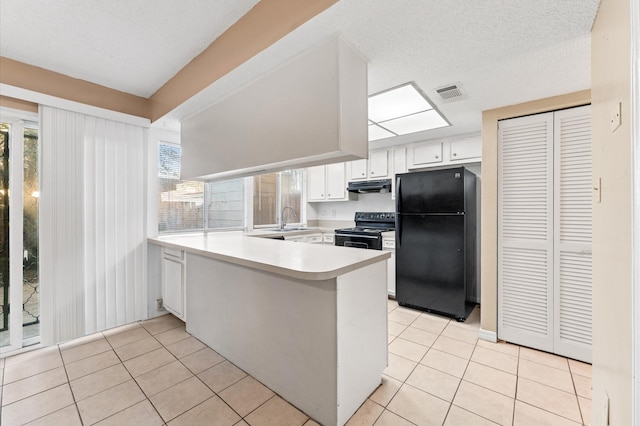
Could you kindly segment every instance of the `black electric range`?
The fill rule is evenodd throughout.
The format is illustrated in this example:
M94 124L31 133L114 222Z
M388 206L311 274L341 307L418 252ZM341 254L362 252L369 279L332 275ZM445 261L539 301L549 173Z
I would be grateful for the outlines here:
M355 212L355 227L335 230L335 245L340 246L379 250L382 250L382 233L395 230L395 212Z

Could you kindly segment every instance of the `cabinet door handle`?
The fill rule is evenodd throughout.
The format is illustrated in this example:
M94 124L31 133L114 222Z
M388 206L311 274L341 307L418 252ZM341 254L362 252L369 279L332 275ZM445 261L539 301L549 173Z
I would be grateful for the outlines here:
M435 155L435 158L437 159L440 157L437 155Z
M457 155L457 153L453 153L453 157L456 157Z

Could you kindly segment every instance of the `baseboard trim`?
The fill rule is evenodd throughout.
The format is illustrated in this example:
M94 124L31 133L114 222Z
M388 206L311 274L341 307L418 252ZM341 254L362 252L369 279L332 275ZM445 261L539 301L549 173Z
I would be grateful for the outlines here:
M483 340L493 342L493 343L497 342L497 333L492 331L484 330L480 328L478 333L478 337Z

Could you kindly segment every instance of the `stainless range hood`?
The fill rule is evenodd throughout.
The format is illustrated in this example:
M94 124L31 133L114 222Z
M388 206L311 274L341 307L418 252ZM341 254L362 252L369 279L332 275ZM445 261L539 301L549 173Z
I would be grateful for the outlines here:
M381 180L374 180L354 182L349 182L348 184L347 191L355 193L387 193L391 191L391 179L385 179Z

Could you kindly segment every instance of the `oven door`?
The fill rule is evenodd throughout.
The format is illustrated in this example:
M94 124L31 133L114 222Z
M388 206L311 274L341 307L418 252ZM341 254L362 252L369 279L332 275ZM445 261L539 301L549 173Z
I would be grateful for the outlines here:
M382 250L382 239L380 235L375 236L361 235L343 234L335 233L335 245L338 246L353 247L367 249Z

